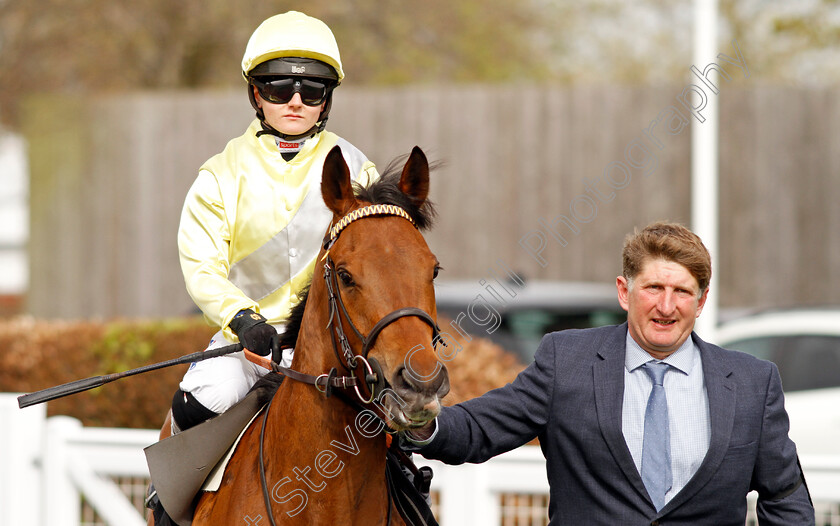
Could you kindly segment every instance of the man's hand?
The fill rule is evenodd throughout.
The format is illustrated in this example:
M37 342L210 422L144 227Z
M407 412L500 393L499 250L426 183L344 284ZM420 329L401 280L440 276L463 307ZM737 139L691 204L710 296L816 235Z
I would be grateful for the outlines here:
M407 438L413 442L424 443L430 439L436 430L436 424L434 419L425 424L424 426L417 428L413 428L406 431Z
M272 340L277 334L276 330L271 326L267 324L267 320L264 317L250 309L246 309L239 312L229 324L230 329L237 335L244 348L260 356L268 356L271 352Z

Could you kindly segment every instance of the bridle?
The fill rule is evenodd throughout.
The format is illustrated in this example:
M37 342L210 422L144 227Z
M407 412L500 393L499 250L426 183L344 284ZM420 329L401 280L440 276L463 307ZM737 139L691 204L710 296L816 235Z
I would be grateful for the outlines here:
M447 345L440 337L440 329L432 316L420 308L412 307L399 308L382 317L372 328L366 336L361 333L352 320L341 297L335 265L328 253L343 230L352 223L366 217L387 215L401 217L407 220L416 227L415 222L405 210L395 205L375 204L353 210L334 223L325 235L323 247L326 252L322 259L324 263L324 277L328 294L329 316L327 328L330 332L333 350L339 363L350 375L338 376L337 368L333 368L327 373L314 376L283 367L272 361L271 369L291 379L313 385L328 398L334 388L353 388L361 403L366 405L373 402L378 392L386 388L387 382L380 366L376 360L368 355L378 336L387 326L404 317L417 317L430 326L433 332L433 345ZM274 525L264 468L263 447L265 429L272 398L265 410L260 436L259 449L259 458L261 482L270 522ZM342 317L362 344L361 353L354 353L343 327ZM355 374L361 363L364 367L361 373L370 395L367 399L359 390L360 378ZM359 407L355 401L342 397L354 407ZM389 492L388 523L390 523L390 496Z
M411 316L419 318L430 326L433 332L433 342L440 341L439 329L433 318L423 310L413 307L407 307L395 310L386 315L376 323L367 336L362 335L350 317L339 292L334 264L329 256L325 257L325 276L329 298L330 316L328 327L330 331L334 352L344 368L349 372L355 371L361 361L364 365L363 374L371 396L366 400L359 390L358 385L354 385L357 395L362 403L367 404L371 403L376 395L376 386L383 388L385 381L381 369L375 359L367 357L371 348L374 344L379 333L387 326L401 318ZM342 316L362 344L362 350L360 354L354 354L344 331L341 321ZM329 396L328 387L321 391Z
M339 376L336 368L332 368L329 372L316 376L303 373L282 366L272 361L269 368L293 380L313 385L328 398L334 388L354 388L357 396L363 404L370 404L375 399L377 387L381 390L387 385L377 360L367 357L377 338L384 328L403 317L418 317L431 327L433 345L446 345L440 336L439 327L430 314L416 307L405 307L394 310L381 318L372 328L367 336L363 335L352 320L341 296L334 262L329 255L329 251L337 240L340 234L349 224L366 217L387 215L401 217L416 226L410 215L403 209L395 205L377 204L355 209L333 224L325 236L323 246L326 252L322 259L324 263L324 277L328 295L329 317L327 328L330 332L333 350L338 361L349 375ZM343 327L342 318L349 326L362 345L360 354L354 353ZM366 385L370 394L367 398L358 389L362 382ZM358 377L355 373L361 363L363 367Z
M369 359L368 355L380 332L387 326L401 318L411 316L419 318L430 326L433 332L433 342L439 342L439 328L434 319L426 312L416 307L407 307L394 310L380 319L366 336L362 335L349 315L340 293L335 265L328 253L337 240L341 232L352 223L366 217L387 215L401 217L409 221L412 225L416 226L410 215L403 209L394 205L377 204L355 209L336 222L328 231L323 245L326 252L324 258L324 276L327 288L330 315L328 324L335 354L339 361L348 372L354 372L361 361L364 365L363 373L371 398L365 399L358 389L358 385L354 386L360 401L365 404L371 403L376 395L375 389L377 385L381 388L386 384L380 367L374 359ZM361 354L354 354L348 340L341 321L342 316L362 344ZM325 388L324 393L329 394Z

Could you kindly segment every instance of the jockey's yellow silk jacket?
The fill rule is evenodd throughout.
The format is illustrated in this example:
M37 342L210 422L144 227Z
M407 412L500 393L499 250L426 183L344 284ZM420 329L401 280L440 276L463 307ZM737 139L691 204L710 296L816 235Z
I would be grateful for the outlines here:
M320 190L323 164L327 153L336 145L340 146L354 180L365 185L379 177L375 167L354 145L330 132L324 131L307 140L296 156L288 163L283 159L272 135L255 136L260 127L256 118L243 135L230 141L222 152L211 158L200 168L198 176L189 191L182 212L178 237L180 260L188 292L210 323L225 329L225 337L232 341L238 341L227 326L238 311L249 308L261 313L273 325L285 323L291 308L299 302L298 294L311 280L316 258L333 214L323 202Z

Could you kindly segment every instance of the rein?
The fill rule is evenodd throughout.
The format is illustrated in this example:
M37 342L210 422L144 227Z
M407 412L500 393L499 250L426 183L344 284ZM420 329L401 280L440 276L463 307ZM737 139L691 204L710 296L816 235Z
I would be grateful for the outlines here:
M353 322L342 299L337 280L337 273L329 252L343 230L353 222L366 217L387 215L401 217L409 221L416 227L415 222L405 210L397 206L377 204L358 208L345 215L328 230L323 246L326 251L324 258L324 277L328 293L329 317L327 328L330 332L333 350L338 361L350 375L338 376L337 368L333 368L327 373L316 376L303 373L281 366L269 358L261 357L245 350L246 357L251 361L296 381L312 385L327 397L331 396L333 388L354 388L359 401L366 405L372 403L376 396L377 388L384 389L387 383L378 362L368 355L378 336L385 327L404 317L417 317L430 326L433 332L433 344L441 343L447 345L441 340L439 326L428 313L416 307L407 307L394 310L380 319L365 337ZM273 396L266 407L261 427L259 443L259 467L262 490L271 525L276 526L273 516L270 497L266 480L263 456L265 430ZM342 316L362 344L361 354L354 354L342 325ZM340 394L339 398L358 411L365 409L351 398ZM388 502L387 525L391 520L391 504L393 497L388 484ZM365 398L359 389L360 383L364 382L370 394L369 398ZM360 361L364 366L361 380L355 373Z

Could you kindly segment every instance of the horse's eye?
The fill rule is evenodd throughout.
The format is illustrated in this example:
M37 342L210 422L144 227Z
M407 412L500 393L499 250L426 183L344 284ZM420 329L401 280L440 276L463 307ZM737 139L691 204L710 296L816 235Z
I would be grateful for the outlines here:
M441 270L444 268L439 265L436 265L433 272L433 279L437 278Z
M343 269L338 269L337 274L343 285L348 286L352 286L355 284L353 279L350 273Z

